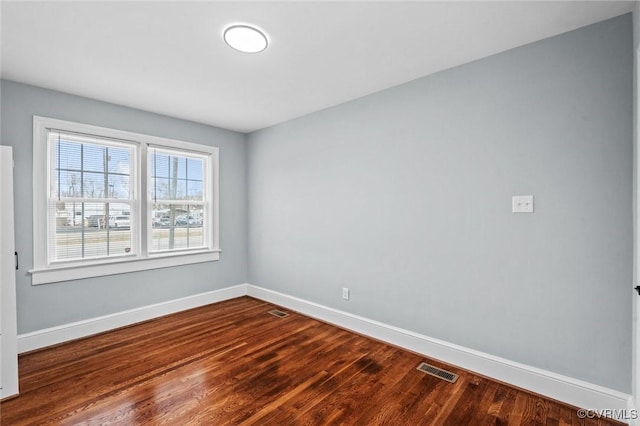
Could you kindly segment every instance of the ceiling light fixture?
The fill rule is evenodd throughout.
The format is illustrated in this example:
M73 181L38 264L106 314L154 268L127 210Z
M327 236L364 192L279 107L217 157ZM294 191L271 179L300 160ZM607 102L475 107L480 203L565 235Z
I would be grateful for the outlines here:
M226 28L223 35L225 42L232 48L245 53L257 53L265 50L268 45L268 40L265 34L256 28L248 25L233 25Z

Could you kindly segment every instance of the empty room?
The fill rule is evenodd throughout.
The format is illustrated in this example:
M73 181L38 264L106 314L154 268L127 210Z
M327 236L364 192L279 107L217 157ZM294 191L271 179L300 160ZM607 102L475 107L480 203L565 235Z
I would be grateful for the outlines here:
M1 1L0 10L0 425L640 425L639 213L638 88L640 55L640 3L633 1Z

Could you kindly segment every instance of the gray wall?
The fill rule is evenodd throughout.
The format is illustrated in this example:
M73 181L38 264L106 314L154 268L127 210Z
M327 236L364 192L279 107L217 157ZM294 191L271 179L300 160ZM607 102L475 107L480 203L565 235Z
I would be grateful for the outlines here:
M2 144L14 146L14 157L16 248L20 254L20 269L17 275L18 331L22 333L138 307L247 282L247 250L246 227L247 214L246 183L246 146L245 135L208 126L8 81L1 81L1 95ZM220 148L220 195L221 261L208 263L35 286L31 286L31 277L26 271L33 267L32 252L32 115L38 115L216 146Z
M250 282L261 286L492 354L630 393L631 353L632 209L632 22L629 14L446 71L249 135L248 153ZM535 214L511 214L511 195L535 195ZM351 301L340 300L342 286L351 288Z

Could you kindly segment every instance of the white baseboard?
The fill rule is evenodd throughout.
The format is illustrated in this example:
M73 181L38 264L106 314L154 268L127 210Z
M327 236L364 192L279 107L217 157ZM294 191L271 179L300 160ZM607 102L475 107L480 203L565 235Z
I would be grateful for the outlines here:
M303 314L424 355L498 380L584 409L609 409L623 412L629 408L630 395L614 390L548 371L512 361L389 325L260 287L247 284L247 295L265 301L299 312Z
M523 364L450 343L298 298L249 284L235 286L81 321L18 335L18 352L22 353L80 338L173 313L246 295L296 311L303 314L424 355L498 380L581 408L614 410L618 412L636 413L631 396L621 392ZM636 424L632 419L619 419Z
M236 286L211 291L173 300L80 321L18 335L18 353L22 353L107 331L162 316L205 305L222 301L246 295L246 284L241 284Z

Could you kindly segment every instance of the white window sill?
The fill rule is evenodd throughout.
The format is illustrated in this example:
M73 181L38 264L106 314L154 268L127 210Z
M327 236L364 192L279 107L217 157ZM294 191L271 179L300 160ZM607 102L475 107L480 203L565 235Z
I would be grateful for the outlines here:
M89 264L77 265L58 265L47 268L39 268L28 271L32 274L32 285L37 285L72 280L140 271L198 263L220 260L220 250L213 250L193 253L156 255L145 259L125 259Z

